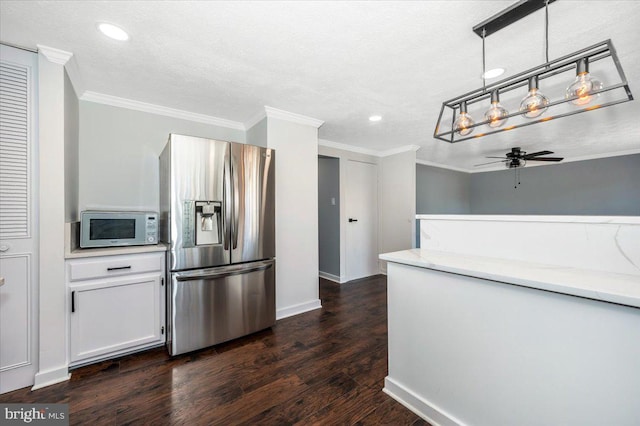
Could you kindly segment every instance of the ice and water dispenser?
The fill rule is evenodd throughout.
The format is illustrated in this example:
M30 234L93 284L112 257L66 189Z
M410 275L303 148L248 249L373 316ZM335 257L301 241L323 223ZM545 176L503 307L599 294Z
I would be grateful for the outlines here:
M204 245L213 245L222 243L222 202L218 201L187 201L184 206L183 243L183 247L192 247Z
M195 204L196 224L196 238L195 245L202 245L221 244L221 202L209 201L197 201Z

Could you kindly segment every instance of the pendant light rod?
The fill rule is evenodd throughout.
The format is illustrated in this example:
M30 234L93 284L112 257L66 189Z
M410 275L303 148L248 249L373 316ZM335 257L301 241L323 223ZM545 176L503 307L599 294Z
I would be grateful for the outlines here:
M478 36L483 37L483 29L485 32L485 37L490 35L502 29L538 10L546 6L547 2L552 3L557 0L521 0L473 27L473 30Z

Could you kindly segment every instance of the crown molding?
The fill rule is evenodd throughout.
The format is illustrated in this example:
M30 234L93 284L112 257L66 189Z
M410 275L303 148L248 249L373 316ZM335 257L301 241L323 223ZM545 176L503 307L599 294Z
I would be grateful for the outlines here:
M47 60L53 63L61 65L65 65L73 55L73 53L58 49L38 44L37 43L38 52L43 54Z
M457 167L446 165L439 163L433 162L426 160L420 159L416 159L416 163L419 164L427 166L445 169L466 173L470 173L471 172L467 169Z
M322 146L341 150L351 152L368 155L376 157L379 157L379 151L358 147L351 145L331 141L323 139L318 139L318 145Z
M565 159L561 162L557 163L531 162L523 167L527 168L546 166L554 164L560 165L573 162L586 161L591 160L608 158L620 156L633 155L640 154L640 149L632 149L634 150L629 150L606 153L594 154L575 157ZM503 165L496 165L480 170L475 169L468 172L469 173L480 173L497 171L510 170Z
M378 152L378 156L381 157L385 157L401 153L414 151L413 152L417 151L421 147L418 145L405 145L407 146L402 146L400 147Z
M318 145L330 148L339 149L345 151L368 155L376 157L384 157L410 151L417 151L421 147L418 145L408 145L383 151L364 148L359 147L342 143L335 142L323 139L318 139Z
M245 131L245 127L242 123L202 114L157 105L133 100L89 91L85 91L79 100L97 103L155 114L196 122Z
M248 121L244 122L244 126L246 130L250 129L251 128L267 117L267 113L263 110L261 111L260 111L249 119Z
M318 128L324 123L324 121L302 115L282 110L267 106L264 107L265 111L266 117L270 118L274 118L299 124L306 125Z

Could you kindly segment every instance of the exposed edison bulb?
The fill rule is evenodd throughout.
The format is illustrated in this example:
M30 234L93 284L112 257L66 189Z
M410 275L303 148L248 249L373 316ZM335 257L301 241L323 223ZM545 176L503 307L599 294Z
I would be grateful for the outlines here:
M525 118L535 118L541 115L548 109L549 99L540 93L538 89L538 76L534 76L529 79L529 92L521 101L519 110Z
M603 83L595 77L590 75L588 71L588 62L586 58L578 60L577 67L577 74L574 81L566 90L565 98L568 99L575 97L571 102L575 105L581 106L589 104L593 99L599 97L599 94L592 94L592 92L603 88Z
M473 131L473 127L472 127L475 123L468 113L467 108L466 102L462 102L460 105L460 113L458 117L454 123L454 128L456 132L461 136L465 136L469 134Z
M509 115L508 111L500 105L498 91L496 90L491 93L491 107L485 112L484 117L490 127L494 128L499 127L506 123L507 119L506 117Z

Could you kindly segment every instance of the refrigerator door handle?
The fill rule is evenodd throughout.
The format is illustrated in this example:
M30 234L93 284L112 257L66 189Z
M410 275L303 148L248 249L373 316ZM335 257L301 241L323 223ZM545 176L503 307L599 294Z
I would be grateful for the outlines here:
M208 269L190 272L176 273L175 277L176 281L188 281L201 280L218 279L224 277L266 270L273 266L273 262L263 262L257 265L244 265L240 267L231 267Z
M231 156L228 149L226 154L229 158L225 159L223 170L223 200L224 204L223 225L222 240L223 238L223 248L225 251L229 251L229 235L228 230L231 225L231 205L230 200L232 199L230 179L232 179L232 174L228 171Z
M233 244L232 249L236 249L238 241L238 232L239 210L239 201L240 193L238 183L237 169L234 165L236 158L232 154L231 159L231 171L233 187L233 221L231 229L232 231L232 238Z

